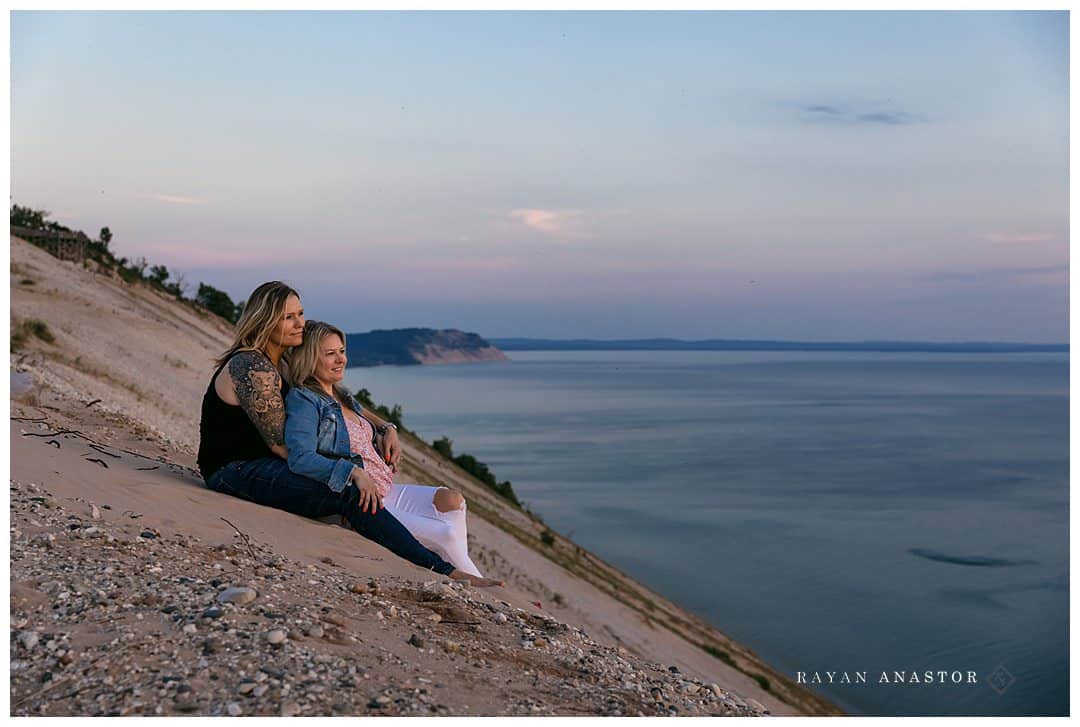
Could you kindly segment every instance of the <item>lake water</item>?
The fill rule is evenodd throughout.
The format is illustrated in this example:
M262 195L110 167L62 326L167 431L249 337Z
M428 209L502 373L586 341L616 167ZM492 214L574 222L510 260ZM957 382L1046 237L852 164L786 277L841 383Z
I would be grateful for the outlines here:
M447 434L458 452L474 454L552 526L647 585L706 618L790 677L866 672L868 682L813 686L850 713L873 715L1066 715L1068 707L1068 354L606 352L510 352L513 361L445 366L349 369L345 384L369 389L378 403L403 405L405 423L428 441ZM977 684L879 684L881 671L977 671ZM995 670L1008 684L1000 694L987 679Z

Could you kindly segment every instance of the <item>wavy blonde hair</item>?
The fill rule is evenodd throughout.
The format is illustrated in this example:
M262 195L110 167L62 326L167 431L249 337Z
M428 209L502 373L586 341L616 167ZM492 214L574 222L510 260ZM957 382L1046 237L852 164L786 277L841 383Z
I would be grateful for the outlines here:
M289 353L287 378L291 387L303 387L325 396L325 391L314 375L323 341L327 336L336 335L340 337L343 346L346 345L346 336L340 329L328 323L320 321L306 321L302 345L293 348ZM352 395L340 384L333 384L334 396L344 403Z
M264 350L276 326L280 323L288 297L295 295L299 299L299 293L282 281L270 281L260 285L249 296L234 329L234 342L228 350L215 360L215 366L221 366L238 351L246 349Z

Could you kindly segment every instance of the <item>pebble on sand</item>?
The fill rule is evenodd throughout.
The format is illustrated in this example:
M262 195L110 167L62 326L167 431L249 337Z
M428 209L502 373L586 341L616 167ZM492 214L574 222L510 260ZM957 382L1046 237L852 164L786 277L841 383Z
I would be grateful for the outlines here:
M34 631L23 631L18 638L20 643L28 650L32 650L39 642L39 635Z
M747 705L756 710L764 712L769 712L769 710L762 704L758 701L752 698L746 698L745 701Z
M20 397L32 391L35 387L35 378L33 374L28 372L11 372L10 377L10 395L13 397Z
M255 600L257 596L257 592L253 589L249 587L229 587L218 594L217 599L218 603L232 603L238 605L243 605Z

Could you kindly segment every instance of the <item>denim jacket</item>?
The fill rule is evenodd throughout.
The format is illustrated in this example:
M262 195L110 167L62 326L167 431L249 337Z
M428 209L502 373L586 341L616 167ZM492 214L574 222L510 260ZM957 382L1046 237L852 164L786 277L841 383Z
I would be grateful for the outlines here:
M286 397L285 443L288 450L288 466L293 472L326 483L333 492L341 492L347 485L354 466L364 467L359 455L353 459L348 432L340 404L336 400L303 387L292 387ZM363 410L351 396L346 400L358 416Z

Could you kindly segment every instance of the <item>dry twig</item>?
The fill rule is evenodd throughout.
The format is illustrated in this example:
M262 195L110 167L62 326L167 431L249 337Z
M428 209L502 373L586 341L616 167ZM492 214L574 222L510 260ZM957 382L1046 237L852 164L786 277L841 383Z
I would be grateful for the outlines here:
M12 706L18 706L43 694L51 690L60 685L70 681L73 677L63 677L63 678L53 681L41 689L23 697L15 701Z
M257 561L257 557L253 547L248 536L227 519L223 517L219 518L231 526L241 538L244 543L247 547L250 555L253 560Z
M101 445L97 444L93 442L89 442L88 446L97 451L108 456L119 459L122 456L109 451Z

